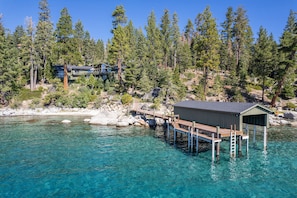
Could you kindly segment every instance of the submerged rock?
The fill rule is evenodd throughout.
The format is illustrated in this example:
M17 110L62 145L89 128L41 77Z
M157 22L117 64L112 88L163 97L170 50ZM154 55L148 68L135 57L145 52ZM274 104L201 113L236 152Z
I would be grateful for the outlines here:
M62 123L71 123L71 121L69 120L63 120Z

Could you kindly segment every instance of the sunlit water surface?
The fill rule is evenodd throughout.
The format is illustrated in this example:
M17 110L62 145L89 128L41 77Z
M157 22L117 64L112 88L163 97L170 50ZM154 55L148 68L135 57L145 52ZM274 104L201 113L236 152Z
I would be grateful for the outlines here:
M221 146L221 155L220 162L211 163L211 151L202 152L197 155L193 155L186 152L181 148L176 148L164 141L162 132L148 129L132 127L122 128L93 126L83 123L83 117L70 117L73 123L67 124L60 123L66 117L0 117L0 197L297 197L297 131L293 128L273 128L268 130L268 148L267 153L263 151L262 135L258 135L256 144L250 143L249 154L234 160L229 158L228 142L224 141Z

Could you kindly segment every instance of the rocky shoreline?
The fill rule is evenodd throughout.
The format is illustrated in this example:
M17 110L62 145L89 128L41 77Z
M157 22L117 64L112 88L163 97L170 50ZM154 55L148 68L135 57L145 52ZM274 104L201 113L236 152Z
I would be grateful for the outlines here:
M85 118L84 121L94 125L105 125L123 127L131 125L138 126L142 126L149 127L150 125L149 120L144 120L140 115L133 116L129 113L127 108L126 108L121 105L105 105L98 109L89 109L71 108L73 109L67 108L58 108L54 107L50 108L23 109L18 109L4 108L0 109L0 117L19 116L55 116L53 115L62 116L69 116L69 119L63 120L60 122L65 123L71 123L71 116L85 116L91 118ZM161 124L163 123L161 119L155 124Z
M18 109L4 108L0 109L0 116L31 116L38 115L42 116L51 115L57 115L80 116L87 116L92 118L83 119L90 124L99 125L108 125L122 127L133 125L136 126L143 126L148 127L151 125L164 125L164 120L160 119L150 120L146 120L142 117L138 115L134 116L128 111L128 108L121 105L105 105L98 109L82 109L76 108L72 109L66 108L58 108L54 107L50 108L23 109ZM274 115L269 115L269 122L271 126L288 126L297 127L297 112L293 111L288 111L278 116ZM62 123L68 123L72 121L68 120L63 120Z

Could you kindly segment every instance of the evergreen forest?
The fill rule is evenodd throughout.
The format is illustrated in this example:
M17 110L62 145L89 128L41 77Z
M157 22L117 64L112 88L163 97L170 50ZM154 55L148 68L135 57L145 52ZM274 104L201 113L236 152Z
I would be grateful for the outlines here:
M110 14L112 18L112 38L105 43L101 39L95 40L85 28L82 21L72 21L71 14L65 6L60 12L60 18L56 24L52 23L48 0L40 0L38 24L34 25L31 18L26 18L26 26L17 26L14 31L6 29L3 24L3 17L0 17L0 106L20 107L25 100L30 100L30 108L49 106L86 108L91 105L95 108L100 107L107 97L127 103L131 102L132 98L144 101L152 101L155 109L161 104L173 104L178 101L187 99L196 100L230 101L243 102L261 102L272 107L276 106L280 100L288 100L296 98L296 73L297 25L296 12L288 9L288 19L284 23L284 28L281 38L276 38L263 27L253 31L249 23L247 12L243 7L234 8L230 6L225 13L224 23L218 24L211 11L211 7L206 7L202 13L198 13L194 20L188 20L185 27L178 27L179 20L178 13L171 13L166 8L161 18L157 19L154 12L151 12L142 28L135 28L131 19L127 18L124 6L120 5L115 7L114 11ZM92 75L85 77L81 77L72 82L57 78L52 66L61 65L92 66L96 68L102 64L118 67L113 77L105 79L97 78ZM157 88L159 93L153 97L146 97ZM291 108L295 108L295 103L288 104ZM260 98L254 96L255 91L259 94Z

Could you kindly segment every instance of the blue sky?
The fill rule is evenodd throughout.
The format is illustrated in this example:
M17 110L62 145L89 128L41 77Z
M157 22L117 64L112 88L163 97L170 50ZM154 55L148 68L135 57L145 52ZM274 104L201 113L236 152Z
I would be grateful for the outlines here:
M72 18L73 24L80 20L82 21L85 30L89 31L91 35L94 39L101 39L105 41L112 37L110 31L112 27L112 19L111 15L117 5L124 5L128 19L131 20L136 28L144 28L147 24L147 19L150 13L154 11L157 18L158 25L163 14L164 9L168 9L171 17L175 11L179 18L179 26L182 32L186 24L188 19L194 20L198 13L202 13L206 6L209 6L219 28L221 23L225 20L225 16L228 7L232 6L235 11L240 5L247 11L247 15L255 37L257 37L257 33L261 24L268 32L273 34L275 40L279 40L287 21L291 9L297 11L297 0L48 0L49 5L51 12L51 21L56 24L60 16L60 11L66 6ZM13 32L16 26L21 25L25 26L25 17L33 17L33 22L37 24L39 11L38 4L40 0L0 0L0 13L2 13L2 20L4 27Z

